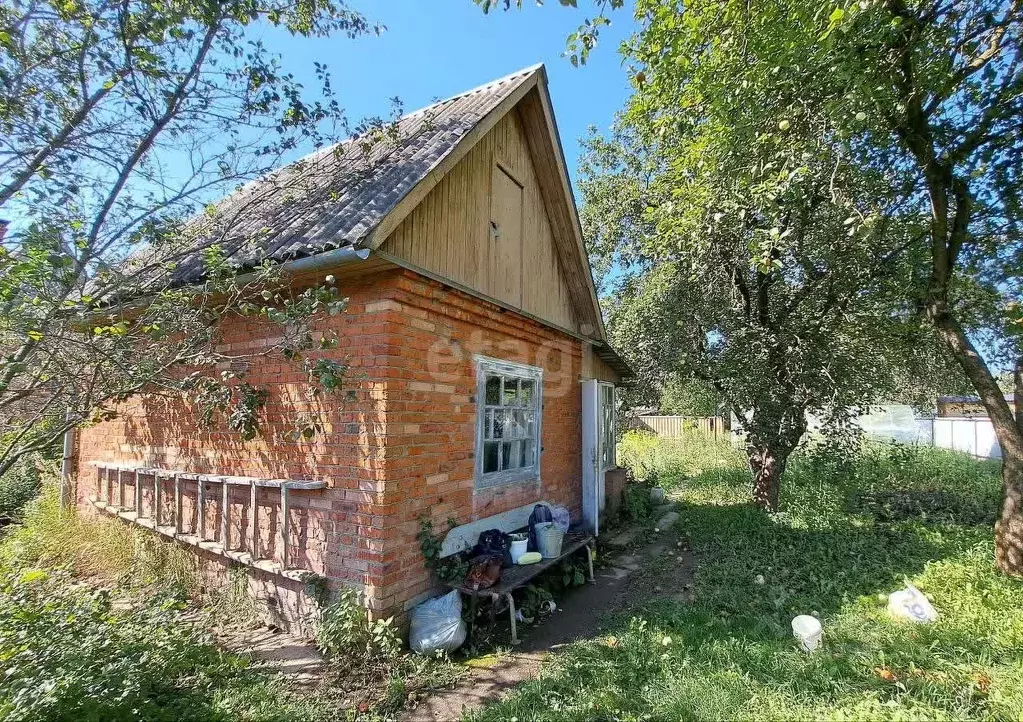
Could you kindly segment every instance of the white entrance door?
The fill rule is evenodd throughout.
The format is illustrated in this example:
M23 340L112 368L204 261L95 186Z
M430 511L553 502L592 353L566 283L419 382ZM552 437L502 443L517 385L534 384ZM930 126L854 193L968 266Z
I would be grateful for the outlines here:
M582 495L583 517L585 524L594 535L598 535L600 514L604 506L605 500L604 480L601 468L603 455L602 442L603 417L601 400L600 383L596 380L587 380L582 383Z

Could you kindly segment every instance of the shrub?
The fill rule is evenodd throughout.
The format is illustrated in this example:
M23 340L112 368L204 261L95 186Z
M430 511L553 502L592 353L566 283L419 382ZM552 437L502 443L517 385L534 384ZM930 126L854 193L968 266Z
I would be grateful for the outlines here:
M22 516L23 510L27 503L37 496L42 486L42 475L38 466L38 460L33 457L23 457L18 463L0 478L0 519L18 519Z
M630 471L634 478L642 480L647 480L650 474L655 470L660 441L657 436L651 433L632 430L627 430L623 435L617 446L617 459L619 464Z
M338 593L337 599L321 612L316 633L317 645L322 652L336 659L351 661L366 661L378 658L387 659L396 656L402 644L391 619L370 621L366 609L361 603L360 592L346 587Z
M623 511L628 520L634 522L643 520L649 517L652 512L652 503L650 493L650 488L641 484L633 483L627 485L625 490Z

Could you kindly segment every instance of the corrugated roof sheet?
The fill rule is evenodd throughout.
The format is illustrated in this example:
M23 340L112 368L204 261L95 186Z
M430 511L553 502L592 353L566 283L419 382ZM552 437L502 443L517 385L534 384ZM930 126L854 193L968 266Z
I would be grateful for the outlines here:
M939 396L937 401L943 403L974 403L978 404L982 402L979 396ZM1009 392L1003 394L1007 402L1012 403L1015 401L1015 397L1013 393Z
M214 214L206 214L195 222L199 226L193 253L186 252L174 273L176 283L187 283L201 278L203 272L202 249L216 243L236 267L252 267L266 259L281 262L355 244L365 239L407 193L432 171L484 117L541 67L536 65L404 116L385 132L374 137L355 137L314 153L245 186L216 205Z

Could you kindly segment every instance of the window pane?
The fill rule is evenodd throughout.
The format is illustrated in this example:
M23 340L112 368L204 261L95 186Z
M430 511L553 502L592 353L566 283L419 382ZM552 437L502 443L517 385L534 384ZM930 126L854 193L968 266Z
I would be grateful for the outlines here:
M493 413L494 417L493 426L494 431L492 438L498 439L503 438L506 434L506 425L505 412L501 410L494 410Z
M531 440L522 441L522 467L532 466L534 463L534 442Z
M508 406L513 406L517 404L518 394L518 380L513 378L505 378L504 392L503 405Z
M497 376L488 376L486 382L485 405L499 405L501 402L501 379Z
M521 467L521 459L520 442L505 442L502 449L503 459L503 469L516 469Z
M521 401L523 406L530 407L534 406L535 386L535 382L532 380L522 380L521 385Z
M526 428L524 414L525 412L518 410L512 411L512 422L509 431L508 438L522 438L526 436Z
M483 469L484 473L489 473L499 471L498 462L498 453L499 443L489 442L484 445L484 450Z

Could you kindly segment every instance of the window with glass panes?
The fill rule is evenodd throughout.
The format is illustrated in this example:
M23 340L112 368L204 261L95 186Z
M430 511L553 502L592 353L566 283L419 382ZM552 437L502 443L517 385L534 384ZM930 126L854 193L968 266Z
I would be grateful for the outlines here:
M608 470L616 465L615 447L616 443L616 422L615 387L611 384L601 384L600 389L602 424L602 470Z
M478 385L476 463L476 485L482 487L539 477L540 429L542 402L542 369L515 363L482 357L477 357Z

